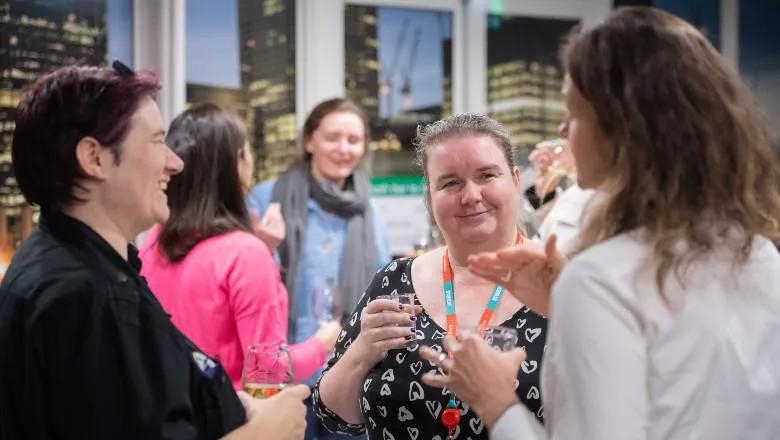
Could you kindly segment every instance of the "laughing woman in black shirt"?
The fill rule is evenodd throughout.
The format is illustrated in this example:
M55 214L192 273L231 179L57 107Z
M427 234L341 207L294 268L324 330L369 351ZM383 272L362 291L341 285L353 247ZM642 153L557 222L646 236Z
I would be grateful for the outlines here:
M335 431L355 434L367 430L370 438L386 440L445 440L449 437L462 439L486 440L494 418L488 408L470 408L447 391L425 385L421 377L437 368L420 357L419 345L427 345L441 352L444 337L455 329L480 325L510 327L518 331L517 345L526 347L527 359L517 377L515 396L541 419L543 415L539 390L539 368L544 346L546 321L507 292L471 274L466 265L467 256L485 249L497 250L525 240L518 229L521 186L519 169L513 164L509 134L500 123L481 115L459 114L425 127L417 137L418 154L424 173L430 211L448 246L434 250L415 258L396 261L379 271L348 321L338 341L335 354L314 392L315 409L327 428ZM416 293L416 306L401 308L393 301L376 297L399 293Z
M265 402L237 395L220 364L207 356L175 328L139 274L140 265L136 250L130 243L136 235L169 216L165 192L168 180L182 169L182 161L166 147L162 118L154 96L160 85L150 73L136 72L117 62L112 69L80 66L66 67L40 78L22 99L16 113L12 155L15 176L27 202L41 206L40 225L18 251L0 287L0 440L35 439L302 439L305 423L303 402L309 391L304 387L292 388Z

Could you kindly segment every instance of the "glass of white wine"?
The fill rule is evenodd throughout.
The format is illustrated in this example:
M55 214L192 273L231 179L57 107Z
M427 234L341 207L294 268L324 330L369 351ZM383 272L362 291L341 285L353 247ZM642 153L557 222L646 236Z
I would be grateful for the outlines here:
M334 320L341 321L343 313L341 299L336 282L332 278L328 278L321 288L315 289L312 294L312 305L313 313L317 322L320 327Z
M294 376L291 357L288 347L284 344L276 343L262 343L252 345L248 347L246 354L242 376L242 386L244 391L253 397L260 399L265 399L275 396L285 387L294 383Z

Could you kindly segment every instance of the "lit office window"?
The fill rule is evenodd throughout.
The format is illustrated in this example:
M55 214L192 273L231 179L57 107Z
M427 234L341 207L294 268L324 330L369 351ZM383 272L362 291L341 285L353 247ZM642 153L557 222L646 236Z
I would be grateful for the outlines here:
M240 115L247 126L247 133L255 155L256 179L261 180L275 177L287 168L297 156L295 74L295 0L187 0L187 59L187 104L212 102Z
M369 147L372 151L372 172L377 175L419 173L410 160L412 142L418 123L435 121L452 112L452 95L450 78L452 70L452 13L445 11L352 5L345 5L345 94L364 108L372 122L372 134Z
M576 25L577 21L492 15L488 16L487 42L487 81L488 111L491 116L506 125L510 130L514 147L520 150L518 157L524 161L532 147L540 141L558 136L558 127L564 117L561 89L563 77L558 57L559 45L566 34Z
M0 92L0 254L7 255L12 252L31 229L36 215L24 202L12 174L10 153L14 126L14 113L25 87L40 75L66 65L78 62L94 64L103 64L112 59L119 59L132 66L133 40L133 0L60 0L56 1L0 1Z

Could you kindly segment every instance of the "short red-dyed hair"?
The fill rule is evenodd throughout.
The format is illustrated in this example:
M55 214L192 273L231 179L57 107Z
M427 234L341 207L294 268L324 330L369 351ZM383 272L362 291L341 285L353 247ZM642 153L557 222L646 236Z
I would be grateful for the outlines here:
M82 200L73 192L87 176L78 164L76 157L76 146L83 137L93 137L104 147L112 150L117 164L121 160L122 144L130 128L132 117L145 97L155 97L161 86L155 74L149 71L134 72L123 65L115 63L115 68L77 65L63 67L41 77L28 88L16 110L12 150L12 164L15 176L21 191L28 203L38 205L43 208L57 210Z

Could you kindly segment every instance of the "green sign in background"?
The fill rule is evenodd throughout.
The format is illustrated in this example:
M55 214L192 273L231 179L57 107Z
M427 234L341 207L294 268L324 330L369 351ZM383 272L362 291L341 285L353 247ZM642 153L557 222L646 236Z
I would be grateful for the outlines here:
M423 176L415 175L398 175L396 176L377 176L371 178L372 191L371 192L372 196L422 196L424 191Z

